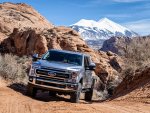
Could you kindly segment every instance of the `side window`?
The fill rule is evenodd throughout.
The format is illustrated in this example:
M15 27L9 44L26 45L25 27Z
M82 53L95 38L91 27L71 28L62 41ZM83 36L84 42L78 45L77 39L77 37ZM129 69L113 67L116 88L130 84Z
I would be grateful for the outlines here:
M87 67L88 67L90 62L89 61L89 57L85 56L84 59L84 66Z

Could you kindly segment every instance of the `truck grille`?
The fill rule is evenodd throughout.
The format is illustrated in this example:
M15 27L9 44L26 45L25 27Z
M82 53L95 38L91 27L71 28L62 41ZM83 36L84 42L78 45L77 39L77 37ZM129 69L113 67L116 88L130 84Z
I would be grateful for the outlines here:
M62 79L52 78L47 77L43 76L41 76L36 78L44 80L49 80L57 82L64 82L66 81Z
M37 69L36 72L36 74L40 75L44 75L48 77L54 78L60 78L65 79L69 79L70 75L71 74L64 72L66 71L58 70L59 69L55 70L57 69L53 70L55 69L42 68L41 69ZM55 76L53 77L54 76L49 76L48 72L49 73L50 72L55 73Z

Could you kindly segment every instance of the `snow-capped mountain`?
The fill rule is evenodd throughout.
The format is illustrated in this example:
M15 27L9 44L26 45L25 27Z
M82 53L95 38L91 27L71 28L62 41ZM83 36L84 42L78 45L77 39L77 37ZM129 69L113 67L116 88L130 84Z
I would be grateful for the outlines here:
M82 19L76 23L72 25L70 25L70 27L77 31L82 37L83 39L89 43L89 45L92 45L99 42L97 41L101 42L99 44L101 45L103 41L108 39L113 36L118 36L133 37L138 35L138 34L125 27L122 26L106 18L103 18L98 21Z

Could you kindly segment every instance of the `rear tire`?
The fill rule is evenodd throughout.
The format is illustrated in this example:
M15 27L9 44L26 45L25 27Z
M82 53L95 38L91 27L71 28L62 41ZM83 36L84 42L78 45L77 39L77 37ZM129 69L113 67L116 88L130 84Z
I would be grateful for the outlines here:
M93 93L93 89L90 89L90 91L87 91L85 94L85 101L91 101L92 99Z
M92 100L93 92L94 88L95 80L93 77L92 81L92 85L90 89L88 90L90 91L85 92L85 100L87 101L91 101Z
M32 96L30 97L35 97L37 92L37 89L32 86L29 84L28 83L27 90L27 95Z
M78 103L79 101L82 88L81 82L80 84L79 82L78 89L75 93L74 91L70 96L71 96L71 102L74 103Z

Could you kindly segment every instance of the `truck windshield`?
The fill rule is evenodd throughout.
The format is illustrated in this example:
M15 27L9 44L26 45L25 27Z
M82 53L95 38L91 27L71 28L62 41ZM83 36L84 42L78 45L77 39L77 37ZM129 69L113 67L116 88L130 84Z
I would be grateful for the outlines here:
M44 55L43 60L52 61L64 63L72 64L80 66L82 66L82 55L72 54L63 52L55 51L50 51L48 52Z

